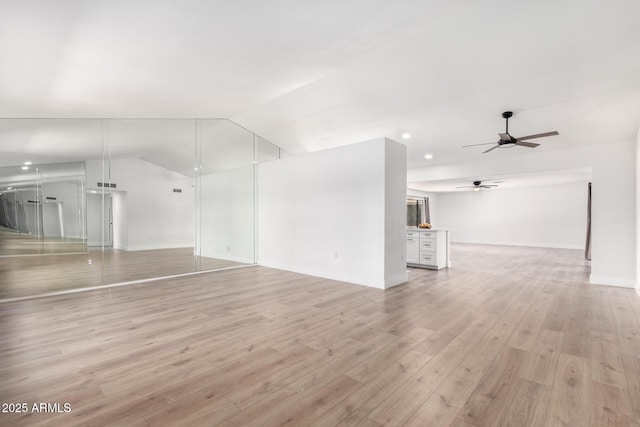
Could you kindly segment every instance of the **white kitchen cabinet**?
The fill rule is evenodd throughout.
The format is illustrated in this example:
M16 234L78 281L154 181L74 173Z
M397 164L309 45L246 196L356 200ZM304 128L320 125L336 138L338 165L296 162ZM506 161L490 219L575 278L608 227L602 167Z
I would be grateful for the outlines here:
M412 267L418 267L438 270L450 266L449 253L449 235L448 230L434 229L418 229L407 231L407 264Z
M407 243L407 263L419 263L420 257L420 251L419 232L415 231L407 231L406 235Z

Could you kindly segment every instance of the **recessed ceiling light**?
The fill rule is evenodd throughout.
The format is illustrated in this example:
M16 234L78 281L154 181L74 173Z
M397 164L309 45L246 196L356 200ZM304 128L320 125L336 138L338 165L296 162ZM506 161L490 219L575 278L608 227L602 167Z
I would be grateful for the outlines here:
M430 159L434 158L433 157L433 155L429 153L427 154L425 154L424 158L429 160Z
M411 134L406 132L405 132L400 136L404 139L408 139L411 138Z
M22 166L21 169L23 170L27 170L30 168L27 166Z
M31 165L32 165L32 162L31 161L27 161L23 163L25 164L23 165L28 165L26 166Z

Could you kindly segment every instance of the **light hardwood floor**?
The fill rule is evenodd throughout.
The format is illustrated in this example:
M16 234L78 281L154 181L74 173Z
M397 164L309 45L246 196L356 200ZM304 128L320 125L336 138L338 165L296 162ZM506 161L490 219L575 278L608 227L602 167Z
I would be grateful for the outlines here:
M0 414L0 425L235 426L431 426L640 426L640 299L632 289L587 285L588 268L579 251L470 245L453 245L451 269L438 271L410 269L410 283L384 291L260 267L229 270L148 284L0 304L0 401L17 403L71 403L71 413Z
M52 292L83 288L180 274L192 272L238 266L244 264L226 260L193 256L193 248L182 248L134 251L108 250L104 252L99 249L90 248L89 252L73 254L41 255L10 257L0 257L0 299L37 295Z

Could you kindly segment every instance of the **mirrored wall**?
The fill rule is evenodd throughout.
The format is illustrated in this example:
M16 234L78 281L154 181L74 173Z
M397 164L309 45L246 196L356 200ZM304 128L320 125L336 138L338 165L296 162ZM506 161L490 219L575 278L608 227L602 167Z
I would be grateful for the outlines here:
M58 291L255 264L257 242L256 215L257 211L256 174L260 163L278 159L282 154L280 148L227 119L0 119L0 147L3 154L0 160L0 299L28 296Z

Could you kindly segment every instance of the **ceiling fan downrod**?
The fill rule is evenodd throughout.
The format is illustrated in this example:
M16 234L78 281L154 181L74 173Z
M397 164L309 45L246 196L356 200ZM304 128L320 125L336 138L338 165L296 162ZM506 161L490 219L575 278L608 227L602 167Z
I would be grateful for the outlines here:
M505 120L506 118L506 129L505 133L509 134L508 126L508 122L509 118L513 116L513 112L509 111L507 111L502 113L502 116Z

